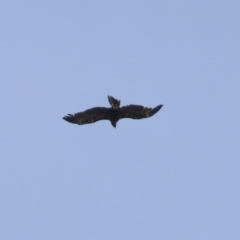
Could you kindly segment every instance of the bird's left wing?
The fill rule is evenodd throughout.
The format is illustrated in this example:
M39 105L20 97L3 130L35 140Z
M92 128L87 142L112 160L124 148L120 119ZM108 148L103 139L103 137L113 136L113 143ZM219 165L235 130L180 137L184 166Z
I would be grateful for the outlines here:
M78 124L80 125L93 123L100 120L108 120L108 112L109 108L101 107L95 107L85 111L77 113L73 115L71 114L66 115L68 116L63 117L63 119L71 123Z
M138 105L129 105L120 108L120 113L119 115L120 119L125 118L140 119L150 117L154 115L156 113L161 109L163 105L160 105L154 108L150 108Z

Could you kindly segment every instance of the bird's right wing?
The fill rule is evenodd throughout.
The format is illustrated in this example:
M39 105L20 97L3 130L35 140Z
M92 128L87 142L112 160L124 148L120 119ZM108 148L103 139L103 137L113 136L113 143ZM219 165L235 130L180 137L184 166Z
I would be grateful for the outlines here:
M161 109L163 105L160 105L154 108L150 108L139 105L129 105L120 108L120 113L119 115L120 119L125 118L140 119L147 118L152 116L156 113Z
M101 107L95 107L85 111L77 113L73 115L71 114L66 115L68 116L63 117L63 119L71 123L78 124L80 125L93 123L100 120L108 120L109 118L109 113L108 115L109 108Z

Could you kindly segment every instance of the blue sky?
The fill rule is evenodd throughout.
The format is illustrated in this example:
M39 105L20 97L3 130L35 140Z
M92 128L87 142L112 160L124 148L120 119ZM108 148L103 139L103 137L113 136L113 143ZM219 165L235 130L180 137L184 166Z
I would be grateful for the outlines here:
M112 240L133 239L166 240L240 239L240 175L240 127L239 98L240 82L240 32L240 1L122 1L1 1L0 6L0 24L1 29L0 48L1 107L0 134L1 165L0 170L0 237L5 240L96 239ZM153 117L142 121L121 120L115 130L107 120L84 126L73 125L61 120L65 114L78 112L94 106L109 106L106 95L111 95L121 100L121 104L140 104L151 108L164 103L164 108Z

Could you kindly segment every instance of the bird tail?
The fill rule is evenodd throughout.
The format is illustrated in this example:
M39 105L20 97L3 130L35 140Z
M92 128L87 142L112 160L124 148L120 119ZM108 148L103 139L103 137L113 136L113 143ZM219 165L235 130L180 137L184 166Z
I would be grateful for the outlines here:
M163 106L164 105L158 105L158 106L152 109L149 115L149 117L150 117L157 113Z
M108 96L108 98L109 102L113 109L118 109L120 106L120 100L118 100L112 97L113 96Z

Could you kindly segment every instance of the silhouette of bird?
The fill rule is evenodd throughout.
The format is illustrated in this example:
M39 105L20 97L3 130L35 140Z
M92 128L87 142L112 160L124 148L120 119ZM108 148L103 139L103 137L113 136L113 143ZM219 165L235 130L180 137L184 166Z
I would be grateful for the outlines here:
M160 110L163 106L164 105L159 105L154 108L150 108L139 105L129 105L121 107L120 106L120 100L118 100L111 96L108 96L108 100L111 106L110 108L102 107L95 107L82 112L76 113L72 115L73 114L68 114L67 116L63 117L63 119L71 123L80 125L94 123L100 120L108 120L111 122L112 126L116 128L117 123L119 120L124 118L139 119L147 118L152 116Z

